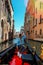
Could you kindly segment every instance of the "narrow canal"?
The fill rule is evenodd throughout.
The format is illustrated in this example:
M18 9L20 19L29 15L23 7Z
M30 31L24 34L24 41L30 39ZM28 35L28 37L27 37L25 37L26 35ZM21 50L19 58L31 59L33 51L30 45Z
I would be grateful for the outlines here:
M43 43L41 42L30 40L29 41L31 48L33 48L33 51L34 49L39 57L40 57L40 56L42 52L41 49L42 51L41 45L42 47ZM0 43L0 52L1 52L8 48L14 44L16 44L18 42L18 38L14 39L12 41L8 41L3 43ZM28 45L29 47L29 44Z
M13 65L12 63L14 63L16 59L16 63L18 61L18 62L21 62L22 65L22 58L20 58L16 55L17 54L17 49L15 49L15 44L18 42L19 43L18 40L19 38L16 38L10 41L4 42L3 43L0 43L0 49L2 50L0 52L3 52L3 53L1 53L0 59L1 59L1 64L3 62L3 63L9 63L9 65ZM30 43L30 46L33 48L33 50L35 50L38 56L40 56L41 53L41 44L43 44L43 43L39 43L39 42L33 41L32 40L31 41L29 40L28 44L27 44L28 48ZM29 50L28 49L24 52L23 53L22 56L23 56L23 54L27 54L27 51L29 52ZM32 58L33 58L32 54L31 53L28 53L32 55L28 57L31 57L32 56ZM26 65L30 65L30 63L29 64L26 63ZM12 48L9 48L9 47L12 47ZM16 65L19 64L17 63ZM6 50L6 51L3 50ZM4 52L6 52L4 53ZM3 54L5 54L3 55ZM30 59L28 58L30 60ZM6 59L8 59L6 60ZM8 48L8 49L7 48ZM40 49L39 49L40 48ZM23 50L23 49L22 49ZM4 51L4 52L3 52ZM39 62L38 62L39 63ZM42 62L41 62L42 63ZM24 65L25 65L25 64Z

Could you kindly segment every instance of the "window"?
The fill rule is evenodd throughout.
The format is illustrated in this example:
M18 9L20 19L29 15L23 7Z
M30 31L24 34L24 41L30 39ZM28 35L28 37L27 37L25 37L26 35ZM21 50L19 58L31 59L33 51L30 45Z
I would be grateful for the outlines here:
M3 27L4 26L3 19L1 22L1 26Z
M2 30L2 37L1 38L3 39L4 34Z
M37 18L36 20L36 26L37 24Z
M41 8L41 1L40 3L40 10Z
M34 22L34 17L33 20Z
M33 27L34 25L34 16L33 18Z
M34 29L33 32L34 34Z
M35 31L35 35L37 35L37 31Z
M40 24L41 22L42 19L41 18L42 16L40 14Z
M40 8L41 10L41 5L42 3L40 1Z
M40 29L40 36L42 33L42 29Z
M2 32L2 40L4 35L4 34L3 30L4 24L3 18L1 22Z
M5 40L7 40L7 34L5 34Z
M32 29L31 32L32 34Z
M40 25L43 21L42 15L41 14L40 17Z

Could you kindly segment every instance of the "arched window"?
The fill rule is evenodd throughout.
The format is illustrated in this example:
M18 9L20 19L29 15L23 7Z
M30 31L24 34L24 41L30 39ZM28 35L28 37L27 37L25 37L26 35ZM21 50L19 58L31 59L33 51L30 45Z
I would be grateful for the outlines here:
M42 20L42 15L40 15L40 24Z
M4 23L3 19L2 18L1 22L2 32L2 40L4 35L3 31Z
M1 25L3 28L4 24L3 19L2 18Z
M40 36L42 33L42 29L40 29Z

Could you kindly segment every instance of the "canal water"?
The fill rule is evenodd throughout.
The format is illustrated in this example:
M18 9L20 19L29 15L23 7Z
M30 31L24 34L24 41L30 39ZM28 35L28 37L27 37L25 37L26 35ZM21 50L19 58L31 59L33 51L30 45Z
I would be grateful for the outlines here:
M30 43L30 45L36 52L38 56L40 56L42 52L41 50L42 50L41 46L43 43L42 42L32 41L34 40L29 40L29 42L28 47L29 45ZM16 44L18 42L19 38L15 38L17 39L13 39L12 41L9 41L5 43L0 43L0 52L8 48L14 44Z
M12 45L13 41L14 40L10 41L0 43L0 52L1 52L13 45L13 43Z
M19 44L19 40L18 42L19 38L17 38L13 39L13 40L1 43L0 44L0 52L1 52L8 48L14 44L17 44L17 41Z
M36 41L32 40L29 40L29 42L31 46L36 52L39 57L40 57L40 56L43 51L42 46L43 48L43 42Z
M41 53L43 52L41 47L43 46L43 42L42 42L31 40L30 39L27 45L31 47L37 54L40 58ZM18 42L18 38L17 38L13 40L13 44L17 43Z

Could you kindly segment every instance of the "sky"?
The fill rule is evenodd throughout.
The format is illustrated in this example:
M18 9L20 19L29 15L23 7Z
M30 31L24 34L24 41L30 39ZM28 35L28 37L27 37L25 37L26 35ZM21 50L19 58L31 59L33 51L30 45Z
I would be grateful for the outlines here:
M15 22L14 23L16 31L20 31L21 26L25 25L24 24L24 19L26 10L27 2L29 0L12 0L12 3L14 11L14 18Z

